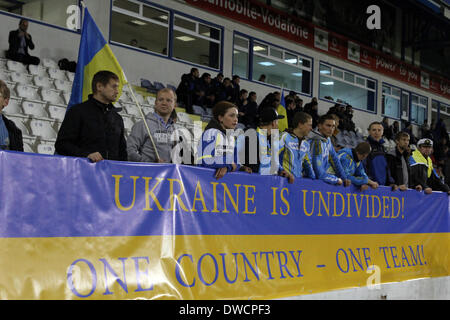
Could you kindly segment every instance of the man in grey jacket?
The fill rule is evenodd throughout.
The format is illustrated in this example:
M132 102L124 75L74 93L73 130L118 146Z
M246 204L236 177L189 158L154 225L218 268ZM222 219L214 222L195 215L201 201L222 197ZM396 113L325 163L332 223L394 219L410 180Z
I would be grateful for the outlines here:
M168 88L165 88L158 91L155 103L155 112L146 114L146 122L152 136L153 142L149 137L147 129L143 120L138 122L133 125L132 129L127 141L127 146L128 160L136 162L149 162L172 163L171 154L174 143L171 138L174 128L174 124L171 118L171 114L175 107L177 97L173 90ZM156 146L157 154L155 151L153 141Z

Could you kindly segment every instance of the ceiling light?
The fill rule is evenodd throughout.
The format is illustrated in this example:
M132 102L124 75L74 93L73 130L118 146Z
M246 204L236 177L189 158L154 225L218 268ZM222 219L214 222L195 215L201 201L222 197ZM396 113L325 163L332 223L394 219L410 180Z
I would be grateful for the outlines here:
M321 69L320 74L331 74L330 70L322 70Z
M186 42L195 40L194 38L187 36L178 36L180 37L176 37L176 39Z
M138 20L131 20L130 22L137 25L142 26L146 25L148 23Z
M286 59L284 60L286 63L295 64L297 63L297 58L292 58L290 59Z
M325 82L321 82L321 84L329 86L330 85L334 85L334 82L332 81L329 81Z
M256 46L253 47L253 50L256 51L264 51L268 50L264 47L256 45Z
M274 63L265 61L266 62L259 62L258 64L265 66L274 66L275 64Z
M302 73L291 73L291 75L298 77L302 77Z

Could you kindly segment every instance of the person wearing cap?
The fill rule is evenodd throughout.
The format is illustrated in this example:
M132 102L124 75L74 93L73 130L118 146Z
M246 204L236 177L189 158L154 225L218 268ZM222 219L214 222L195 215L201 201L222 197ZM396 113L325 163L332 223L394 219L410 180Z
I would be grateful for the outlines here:
M433 151L433 140L426 138L418 141L417 145L418 149L413 152L409 159L410 168L409 186L415 186L420 185L426 194L431 194L433 190L447 192L450 196L450 187L439 179L433 167L432 161L430 157Z
M280 153L279 158L283 168L296 178L306 177L312 179L316 178L314 171L312 167L309 142L305 139L306 137L312 129L312 118L309 114L302 112L296 112L292 120L293 129L287 129L282 135L280 142Z
M336 124L334 118L329 114L320 116L318 123L318 131L312 130L308 136L308 140L311 145L311 150L312 162L315 174L317 178L329 184L349 186L351 182L348 178L346 173L341 164L337 154L333 146L330 138L335 128Z
M259 125L256 131L252 129L246 131L245 136L241 136L239 139L240 151L240 156L247 167L251 168L252 172L264 175L279 175L288 178L290 184L294 182L294 176L282 167L279 160L279 145L278 122L279 119L284 119L284 115L279 115L274 108L265 108L260 111L259 118ZM257 146L255 148L251 146Z
M213 117L205 128L198 146L198 155L197 164L204 167L216 169L215 175L216 179L220 179L228 172L234 172L240 169L250 173L250 169L244 166L242 168L238 160L237 145L233 133L238 121L238 109L236 105L230 102L222 101L215 104L213 108Z

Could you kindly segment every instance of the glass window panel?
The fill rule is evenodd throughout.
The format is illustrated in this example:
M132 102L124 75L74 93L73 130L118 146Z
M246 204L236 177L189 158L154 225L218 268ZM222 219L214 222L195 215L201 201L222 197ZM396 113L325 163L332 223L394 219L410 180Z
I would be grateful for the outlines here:
M144 5L143 8L143 16L147 18L159 21L164 23L168 23L169 21L169 13L155 8Z
M338 77L336 78L341 78L342 80L343 76L343 72L337 69L333 68L333 76Z
M402 117L408 117L409 111L409 94L407 93L402 93L401 97L401 101Z
M173 34L173 56L178 59L195 63L216 69L219 69L220 53L220 45L216 43L175 30Z
M321 64L320 67L320 74L323 75L331 75L331 67L324 65Z
M371 89L375 89L375 81L367 79L367 88Z
M240 50L234 50L233 59L233 74L235 74L242 78L248 79L248 56L249 54Z
M375 111L375 96L374 92L345 82L328 77L324 75L320 75L320 98L331 97L335 100L340 99L351 105L355 108L370 111Z
M428 99L423 97L420 97L420 104L425 105L423 106L427 106L428 102Z
M355 76L353 74L346 72L344 74L344 80L348 82L354 83L355 81Z
M270 56L280 59L284 58L283 57L283 51L275 48L270 48Z
M216 40L220 40L220 30L201 24L199 26L199 34L210 38Z
M432 103L432 110L436 110L437 111L439 104L438 106L438 102L433 100Z
M253 49L254 53L262 54L264 55L268 55L268 46L257 42L254 42Z
M366 85L366 81L365 79L360 77L356 77L356 83L360 85L365 87Z
M284 60L285 62L290 64L297 65L298 61L298 56L296 55L291 54L287 52L285 52L285 56Z
M310 72L305 71L296 66L283 63L279 61L271 59L267 57L254 56L253 61L253 75L254 80L259 79L259 76L263 74L266 75L266 83L281 87L303 93L310 94Z
M416 104L420 101L419 100L418 96L414 95L411 95L411 102Z
M400 99L398 99L391 97L387 96L383 96L383 105L384 109L383 114L390 117L396 118L400 118Z
M247 39L236 36L234 38L234 45L237 46L248 49L249 45L249 40Z
M146 20L138 19L118 12L112 11L111 20L111 40L120 43L137 47L146 50L161 54L167 54L168 33L168 26L161 26L150 22ZM142 26L135 23L136 21L142 21Z
M384 86L382 86L383 94L387 94L390 95L391 93L391 87L387 86L382 85Z
M310 68L311 66L311 61L307 59L301 59L300 62L303 67Z
M398 97L400 97L401 93L401 90L400 90L396 88L392 88L392 95Z
M113 6L119 8L139 14L139 4L133 3L129 1L125 0L114 0L113 2Z
M175 26L183 28L191 31L196 32L196 23L189 20L187 20L178 16L175 16L174 23Z

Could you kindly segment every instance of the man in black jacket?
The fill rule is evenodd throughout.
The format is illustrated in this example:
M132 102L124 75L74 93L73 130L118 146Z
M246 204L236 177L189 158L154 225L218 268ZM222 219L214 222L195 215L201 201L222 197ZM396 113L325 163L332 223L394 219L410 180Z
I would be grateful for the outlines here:
M67 112L59 131L55 146L57 154L69 156L82 157L87 157L93 162L97 162L105 159L112 160L127 161L126 141L124 135L124 125L122 117L118 113L119 109L114 107L112 103L118 98L119 82L117 75L108 71L99 71L94 76L92 83L93 94L89 95L89 99L82 103L71 107Z
M25 19L21 19L19 23L19 29L11 31L9 34L9 49L6 53L6 58L23 63L27 65L31 64L36 65L40 64L40 60L38 57L32 56L28 53L28 49L33 50L35 47L31 35L27 33L28 25L28 21Z
M21 130L17 128L13 121L6 118L2 113L3 109L8 105L10 96L10 91L5 82L0 79L0 150L24 151L23 147L23 143L22 134Z
M186 112L192 114L193 110L194 99L196 90L196 84L199 78L199 70L196 68L191 68L190 73L184 74L182 75L181 80L176 90L177 102L182 104L186 110Z

